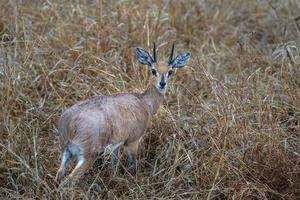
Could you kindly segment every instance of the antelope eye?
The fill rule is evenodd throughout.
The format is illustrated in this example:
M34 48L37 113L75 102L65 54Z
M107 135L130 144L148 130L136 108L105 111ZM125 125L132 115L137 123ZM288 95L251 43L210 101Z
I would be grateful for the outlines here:
M168 76L171 76L173 73L173 71L169 71L168 74Z
M155 69L151 69L152 74L155 76L157 76L157 71Z

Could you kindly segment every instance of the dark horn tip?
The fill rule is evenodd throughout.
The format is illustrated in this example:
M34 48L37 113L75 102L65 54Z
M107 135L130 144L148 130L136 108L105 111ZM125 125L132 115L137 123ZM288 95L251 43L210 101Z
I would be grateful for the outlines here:
M153 44L153 58L154 62L157 62L156 47L156 45L154 41Z
M174 49L175 47L175 42L174 44L173 42L172 47L170 54L169 60L169 64L171 64L173 60Z

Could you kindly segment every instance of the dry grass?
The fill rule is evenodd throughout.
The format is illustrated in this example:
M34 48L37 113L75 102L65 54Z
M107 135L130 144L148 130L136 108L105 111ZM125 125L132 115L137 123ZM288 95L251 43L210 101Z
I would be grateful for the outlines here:
M231 0L173 1L98 1L94 0L76 1L22 1L0 1L0 120L0 199L36 198L57 199L61 198L140 199L300 199L300 72L298 47L300 43L300 4L298 0L258 1ZM172 42L176 42L178 50L190 50L194 55L189 67L178 71L174 76L163 106L158 112L140 146L137 177L131 177L121 169L113 178L108 158L100 156L81 184L76 188L58 187L53 179L59 166L59 150L56 132L57 121L62 111L76 102L96 95L109 94L124 91L143 91L147 84L148 68L138 64L133 48L139 46L148 48L155 40L159 45L159 58L166 58Z

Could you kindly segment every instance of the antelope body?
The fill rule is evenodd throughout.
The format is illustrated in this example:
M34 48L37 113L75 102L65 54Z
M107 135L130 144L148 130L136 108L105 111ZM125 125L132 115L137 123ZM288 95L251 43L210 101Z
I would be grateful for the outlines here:
M157 62L156 57L156 49L154 43L153 56L143 49L137 47L136 54L141 64L145 64L150 67L152 74L150 78L148 86L145 92L141 94L137 93L124 93L108 96L101 96L79 102L64 112L60 118L58 128L62 159L61 164L56 176L57 181L63 177L66 169L72 157L76 158L77 164L69 176L69 179L76 180L81 177L88 168L91 167L96 158L97 153L102 152L109 145L114 145L112 161L112 164L115 169L118 159L119 152L122 145L125 147L129 163L129 172L135 175L136 163L135 159L138 149L139 140L145 133L152 117L157 111L163 101L167 86L167 80L171 76L174 69L184 67L187 63L191 55L189 52L179 55L173 60L174 44L168 62Z

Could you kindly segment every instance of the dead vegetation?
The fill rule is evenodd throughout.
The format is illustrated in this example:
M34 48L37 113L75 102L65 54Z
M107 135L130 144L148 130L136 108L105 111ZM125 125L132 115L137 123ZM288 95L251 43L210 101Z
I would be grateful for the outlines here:
M0 140L0 199L36 198L57 199L64 198L141 199L300 199L300 130L299 126L300 112L300 74L299 45L300 27L299 14L300 4L298 0L262 1L227 0L199 1L98 1L94 0L78 1L0 1ZM144 66L139 65L133 50L138 46L149 48L155 40L159 46L159 56L165 55L166 60L172 42L176 43L179 50L191 50L193 57L188 68L178 71L171 81L170 87L163 106L153 120L139 151L137 177L132 177L120 167L117 174L112 173L108 157L100 156L81 184L76 188L58 187L53 178L59 166L59 151L56 133L57 121L62 111L77 101L98 95L127 91L140 92L146 87L149 70Z

